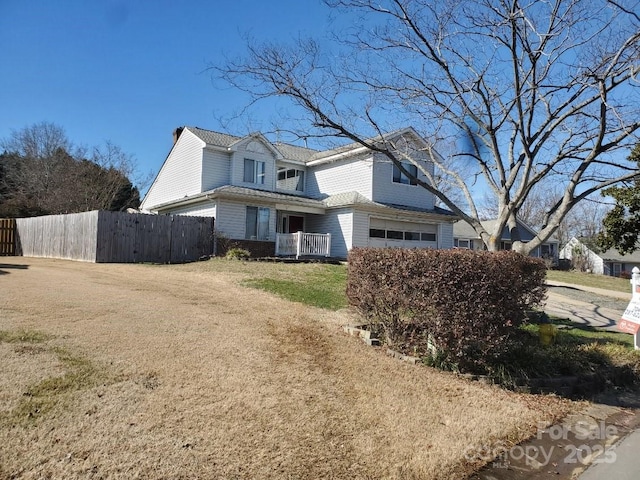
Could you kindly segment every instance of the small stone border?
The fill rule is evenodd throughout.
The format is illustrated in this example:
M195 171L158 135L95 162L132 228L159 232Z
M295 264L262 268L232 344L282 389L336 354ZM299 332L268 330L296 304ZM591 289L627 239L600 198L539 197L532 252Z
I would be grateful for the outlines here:
M357 336L363 340L367 345L374 346L380 346L381 344L380 340L372 336L372 332L366 329L361 325L356 326L354 325L346 325L342 327L346 333L352 336Z
M567 397L586 397L591 396L604 390L606 386L605 376L606 372L599 374L593 374L581 376L571 376L532 378L514 378L514 391L522 393L535 393L556 394ZM366 325L344 325L343 330L349 335L358 337L369 346L380 346L381 342L371 331L366 329ZM418 365L422 363L422 358L412 356L387 348L385 354L413 365ZM467 374L456 374L462 378L473 381L478 381L489 385L497 383L490 377L485 375Z

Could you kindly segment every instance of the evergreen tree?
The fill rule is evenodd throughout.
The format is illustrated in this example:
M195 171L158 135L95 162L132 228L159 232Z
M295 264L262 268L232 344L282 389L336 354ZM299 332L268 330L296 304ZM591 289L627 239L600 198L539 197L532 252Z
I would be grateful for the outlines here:
M602 192L603 196L610 196L615 199L616 205L605 217L603 222L604 230L599 236L599 244L605 249L615 247L621 255L640 249L638 238L640 231L640 143L637 143L628 159L636 162L639 168L638 177L628 185L608 188Z

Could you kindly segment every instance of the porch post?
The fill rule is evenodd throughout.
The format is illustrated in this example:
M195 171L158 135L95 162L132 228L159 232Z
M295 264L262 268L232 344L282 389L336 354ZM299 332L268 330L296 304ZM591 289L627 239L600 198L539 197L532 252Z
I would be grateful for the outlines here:
M280 234L278 233L276 233L276 239L275 252L275 256L279 256L279 248Z
M300 255L302 248L302 240L303 232L299 231L296 233L297 237L296 255L296 259L298 259Z
M327 233L327 251L325 256L328 257L332 256L331 255L330 253L331 251L331 234L329 233Z

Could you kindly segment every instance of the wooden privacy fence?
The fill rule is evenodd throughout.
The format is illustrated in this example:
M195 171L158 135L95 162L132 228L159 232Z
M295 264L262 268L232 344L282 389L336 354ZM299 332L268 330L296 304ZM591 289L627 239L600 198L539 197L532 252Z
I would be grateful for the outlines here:
M26 256L70 259L101 263L134 263L139 262L162 263L180 263L194 261L213 253L213 235L214 219L210 217L202 217L132 214L122 212L92 211L83 213L16 219L16 254Z
M0 255L15 255L15 250L16 224L15 219L0 219Z

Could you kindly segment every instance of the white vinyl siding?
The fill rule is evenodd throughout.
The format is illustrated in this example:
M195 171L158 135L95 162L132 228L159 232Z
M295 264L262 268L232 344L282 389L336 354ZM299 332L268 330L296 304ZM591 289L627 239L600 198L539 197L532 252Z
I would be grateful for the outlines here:
M429 210L434 208L434 195L429 192L421 186L393 182L393 165L388 159L376 154L373 166L372 185L373 183L373 196L372 200L380 203L398 205L410 206ZM427 178L422 172L418 172L418 178L426 182ZM432 172L433 164L425 162L424 166Z
M166 212L163 211L162 213L170 213L174 215L196 216L209 217L216 217L216 205L214 201L209 201L205 203L200 203L172 209Z
M353 227L351 247L364 247L368 246L368 242L369 240L368 236L369 230L368 231L369 221L369 214L365 212L355 211L353 215Z
M369 199L372 199L372 161L362 157L360 158L353 158L320 165L308 170L307 175L306 186L308 195L314 197L330 195L348 192L357 192Z
M189 131L185 129L178 139L145 197L141 206L143 210L147 211L157 205L176 200L202 192L202 162L204 142Z
M222 186L230 184L230 155L227 153L204 149L203 154L202 183L202 191L207 191Z
M453 248L453 223L440 223L438 230L438 248L445 249L449 249Z

